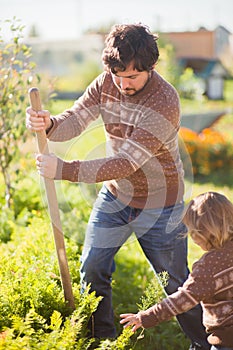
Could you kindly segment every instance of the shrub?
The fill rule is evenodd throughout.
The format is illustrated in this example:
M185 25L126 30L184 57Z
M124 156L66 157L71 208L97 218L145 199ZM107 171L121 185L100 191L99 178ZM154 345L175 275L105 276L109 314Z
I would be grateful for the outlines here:
M0 137L0 167L3 177L5 185L5 192L6 206L10 208L12 194L11 177L14 172L11 167L13 162L19 154L19 145L26 138L24 120L26 105L27 89L34 80L34 72L35 64L30 59L31 55L30 48L21 42L23 36L22 33L24 28L16 18L11 21L6 21L1 23L0 32L0 110L0 124L1 128ZM1 36L1 32L8 24L12 38L10 42L4 42Z
M22 348L33 349L87 349L93 340L87 339L87 323L91 315L96 309L100 299L95 297L95 293L88 293L88 289L81 295L79 285L75 283L73 285L76 305L76 309L70 316L70 311L65 303L61 287L59 272L53 240L48 232L49 228L48 223L40 218L34 218L26 229L18 226L17 232L13 232L10 243L0 245L1 262L0 271L0 330L5 331L1 334L0 341L0 349L18 349ZM77 258L76 254L77 248L73 247L72 250L69 246L69 262L73 257ZM76 268L76 274L78 274L78 268Z
M197 78L191 68L186 68L180 76L178 86L177 84L177 89L179 93L180 97L187 99L201 100L205 91L203 84L200 79Z
M14 216L14 214L11 209L7 208L3 211L0 211L0 228L1 226L0 235L0 242L6 243L7 242L11 239L11 236L14 231L15 227Z

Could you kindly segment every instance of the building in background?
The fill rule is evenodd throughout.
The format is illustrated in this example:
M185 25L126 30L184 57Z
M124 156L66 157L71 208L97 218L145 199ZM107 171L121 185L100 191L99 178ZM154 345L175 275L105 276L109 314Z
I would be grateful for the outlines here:
M192 68L195 75L203 81L205 89L205 93L209 99L223 99L224 95L224 83L226 78L229 78L230 74L227 65L229 64L233 64L233 53L231 41L232 37L231 33L225 28L219 25L216 29L211 31L201 27L198 31L192 32L188 31L182 32L168 32L160 34L163 39L168 42L174 47L176 59L182 68Z

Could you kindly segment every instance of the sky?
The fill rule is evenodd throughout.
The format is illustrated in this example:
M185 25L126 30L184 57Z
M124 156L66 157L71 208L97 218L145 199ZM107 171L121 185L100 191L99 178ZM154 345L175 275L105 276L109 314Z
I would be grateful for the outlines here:
M149 26L151 30L162 31L170 31L197 30L201 25L210 30L215 29L218 25L222 25L233 34L233 0L127 0L42 0L36 1L30 0L0 0L0 20L11 19L15 16L25 25L25 36L28 33L30 28L35 25L40 38L46 40L54 40L73 39L79 37L83 32L89 28L94 28L111 23L136 23L140 22Z

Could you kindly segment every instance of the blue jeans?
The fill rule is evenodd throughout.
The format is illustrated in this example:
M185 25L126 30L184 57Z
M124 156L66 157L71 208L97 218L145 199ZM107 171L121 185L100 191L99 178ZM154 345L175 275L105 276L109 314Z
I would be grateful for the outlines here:
M181 284L186 280L189 273L187 265L187 239L181 236L186 232L186 228L181 221L184 207L182 203L169 207L158 209L139 209L126 206L115 197L103 186L93 207L87 228L86 236L81 261L81 277L83 288L87 285L91 283L91 290L96 291L96 295L103 297L94 316L94 325L93 336L102 338L107 337L111 338L117 336L115 331L112 304L111 276L114 270L114 256L130 235L134 232L148 260L157 274L163 271L167 271L169 275L169 282L165 290L167 294L174 293ZM211 349L206 339L206 334L202 322L202 311L199 305L188 312L178 316L177 318L182 328L191 341L202 345L204 349Z

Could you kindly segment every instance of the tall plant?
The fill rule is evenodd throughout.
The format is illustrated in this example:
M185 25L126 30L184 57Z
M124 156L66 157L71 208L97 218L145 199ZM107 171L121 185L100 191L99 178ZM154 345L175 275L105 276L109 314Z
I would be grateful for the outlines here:
M27 90L35 78L39 79L35 72L35 64L30 60L31 56L31 48L26 45L22 42L24 28L19 19L14 18L0 23L0 168L5 186L5 203L6 207L10 208L13 193L12 180L13 169L12 164L19 154L19 146L26 138L26 131L24 123L25 109L28 103L27 98ZM9 32L10 39L3 38L3 33Z

